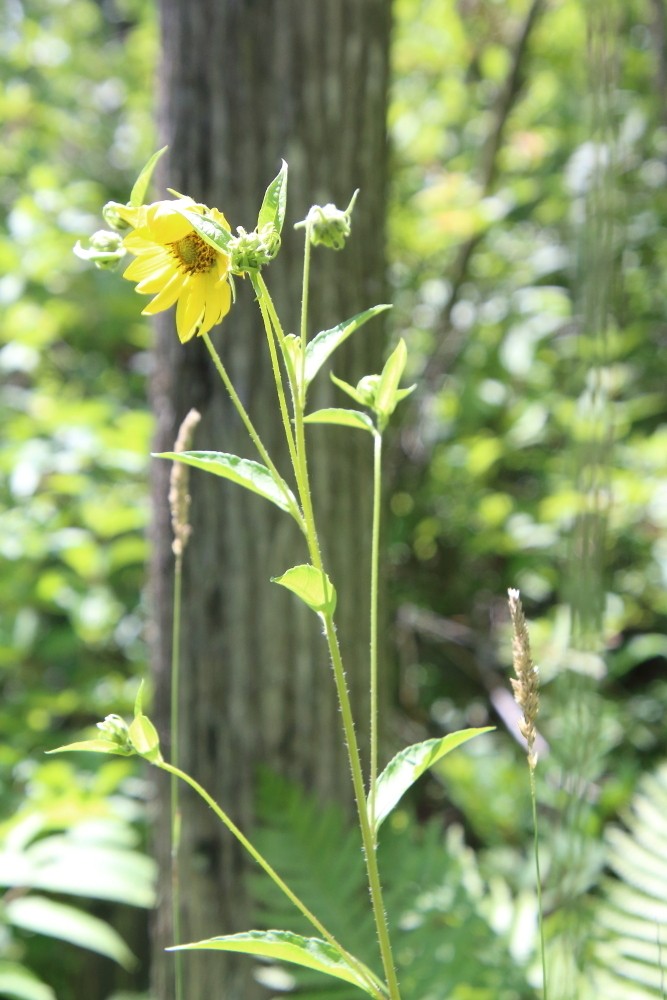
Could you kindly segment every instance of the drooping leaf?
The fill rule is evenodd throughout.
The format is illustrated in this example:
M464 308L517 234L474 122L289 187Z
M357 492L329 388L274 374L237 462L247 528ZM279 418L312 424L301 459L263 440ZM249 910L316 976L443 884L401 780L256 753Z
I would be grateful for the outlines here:
M124 756L131 756L131 752L125 750L115 743L109 740L99 739L90 739L76 742L59 747L45 752L47 754L53 754L65 752L86 751L107 754L114 754Z
M227 453L202 451L189 451L180 453L168 452L156 454L154 457L178 461L237 483L277 505L281 510L290 511L290 500L296 508L296 500L286 483L282 480L277 481L266 466L251 460L243 459Z
M303 419L305 423L331 424L356 428L372 433L376 431L372 420L368 415L356 410L350 410L342 408L324 408L310 414Z
M298 596L315 612L328 612L333 614L336 606L336 592L326 573L309 564L303 564L291 568L279 577L271 578L271 581L285 587L293 592Z
M398 753L379 776L376 783L374 800L375 808L374 824L376 833L383 821L396 805L403 795L425 771L452 750L478 735L490 731L494 727L482 727L463 730L409 746Z
M142 169L132 189L129 201L129 205L133 207L137 207L143 204L147 190L151 180L154 169L158 161L166 151L168 147L164 146L150 157L150 158Z
M0 961L0 996L5 997L9 1000L56 1000L56 996L51 987L39 979L27 968L17 962L5 961Z
M267 224L271 224L279 234L282 230L286 208L286 197L288 164L282 159L282 165L278 174L268 186L258 215L257 226L258 231Z
M231 233L210 216L205 216L193 211L185 205L180 205L176 200L171 206L187 220L198 235L208 244L220 252L226 253L228 245L231 239Z
M318 333L308 344L306 350L305 374L306 386L308 386L321 367L336 349L341 344L354 332L375 316L392 307L387 304L380 304L364 311L330 329Z
M176 947L168 950L217 950L248 954L267 959L284 961L321 972L325 974L345 981L372 995L372 991L366 981L338 950L328 943L318 938L308 938L287 931L270 930L266 931L254 931L217 937ZM368 978L375 982L376 978L368 969Z
M27 931L52 937L72 943L110 958L125 968L129 969L136 964L136 959L119 934L106 922L75 907L57 902L45 897L34 895L28 895L11 900L6 904L5 911L8 919L15 926Z

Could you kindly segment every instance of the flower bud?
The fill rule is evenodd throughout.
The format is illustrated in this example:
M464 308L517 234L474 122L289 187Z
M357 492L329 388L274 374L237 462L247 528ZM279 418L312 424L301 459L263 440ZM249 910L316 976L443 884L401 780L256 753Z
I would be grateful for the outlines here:
M118 233L104 230L99 230L90 237L90 246L87 250L78 241L73 249L75 254L82 259L93 263L99 268L104 269L113 268L124 257L126 252L122 242L122 238Z
M359 398L363 401L363 405L367 406L372 409L374 408L375 397L380 380L380 375L376 374L364 376L358 383L356 388Z
M114 230L118 232L122 232L126 231L132 227L131 223L124 217L124 213L126 213L128 206L111 201L109 201L104 206L102 210L102 215L106 223Z
M237 227L237 236L231 238L226 251L231 259L231 271L235 274L243 274L253 271L257 271L274 259L280 248L281 241L280 236L274 225L269 223L258 230L248 233L241 227Z
M310 241L313 246L323 245L336 250L342 249L351 232L351 215L358 193L358 189L354 193L346 210L342 211L333 204L329 203L323 206L312 206L305 219L305 224L310 234ZM304 223L296 224L302 227Z
M119 716L115 714L107 715L103 722L97 723L97 728L104 734L104 738L115 745L122 751L128 754L135 753L129 737L129 728L126 722Z

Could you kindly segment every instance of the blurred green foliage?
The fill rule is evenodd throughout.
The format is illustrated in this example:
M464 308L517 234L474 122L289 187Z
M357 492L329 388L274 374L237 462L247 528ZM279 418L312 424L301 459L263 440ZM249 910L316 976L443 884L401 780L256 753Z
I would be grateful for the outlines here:
M151 420L145 405L148 331L121 280L86 267L71 254L74 240L98 225L100 205L111 196L124 201L138 164L152 150L151 90L156 41L151 2L130 0L99 4L85 0L8 0L0 33L0 116L3 138L0 150L0 348L2 447L0 454L0 692L0 857L11 859L26 829L25 850L47 851L68 841L103 843L113 828L125 846L109 847L109 856L120 857L129 838L142 846L130 829L142 816L130 766L45 762L42 753L109 712L131 710L138 673L145 672L144 623L141 593L146 555L147 494L146 467ZM70 941L94 946L95 927L115 959L127 963L125 945L114 948L111 928L80 908L54 911L62 892L80 892L66 878L72 864L51 887L56 898L27 895L31 879L7 891L1 911L0 953L13 964L2 967L2 995L74 998L82 959L77 949L33 935L50 913L56 933L71 923ZM113 979L98 970L89 997L106 996ZM145 888L141 906L151 903L151 876L138 878ZM26 961L44 983L16 971ZM97 916L124 921L107 906L103 914ZM96 896L94 879L87 895Z

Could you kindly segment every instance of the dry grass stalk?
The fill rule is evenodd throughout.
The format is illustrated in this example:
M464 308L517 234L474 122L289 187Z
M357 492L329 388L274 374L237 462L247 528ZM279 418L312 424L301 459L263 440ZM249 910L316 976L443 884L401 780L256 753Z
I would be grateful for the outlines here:
M189 511L191 499L188 491L189 483L189 468L186 464L174 461L171 472L170 479L169 501L174 539L172 543L172 550L177 558L181 558L192 531L189 521ZM175 452L180 453L188 450L191 444L195 429L201 418L200 414L196 409L191 409L181 424L174 447Z
M537 735L536 720L539 710L539 694L538 671L533 662L527 626L518 589L508 589L508 601L513 630L512 648L514 669L516 677L511 679L515 699L523 713L523 718L519 724L520 731L526 741L529 767L535 769L537 761L535 745Z

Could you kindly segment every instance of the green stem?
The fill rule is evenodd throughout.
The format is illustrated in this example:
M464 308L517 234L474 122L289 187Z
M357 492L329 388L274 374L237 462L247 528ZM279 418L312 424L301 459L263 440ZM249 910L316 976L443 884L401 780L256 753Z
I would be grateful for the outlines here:
M529 765L534 839L534 849L536 873L539 930L543 985L543 1000L548 1000L548 988L546 958L546 947L544 925L542 890L542 884L539 853L539 842L537 816L535 775L533 766Z
M170 774L174 780L180 779L188 784L212 810L217 817L284 894L322 936L330 944L362 975L375 996L380 1000L385 1000L384 995L378 984L369 979L369 971L352 955L341 946L336 939L282 879L265 858L254 846L218 804L200 784L188 774L164 760L155 762L156 766Z
M274 332L266 300L268 290L259 273L251 274L251 279L257 298L265 328L281 415L287 443L293 468L296 469L297 459L293 432L287 406L280 366L277 354L275 341L278 334Z
M301 349L301 370L299 374L298 391L298 407L303 411L305 407L306 392L305 377L305 370L307 339L307 323L309 300L309 282L311 255L311 223L306 222L305 232L304 261L302 287L302 295L300 325Z
M203 338L218 373L248 433L260 456L283 493L289 510L303 532L304 526L303 517L261 440L248 414L239 397L219 356L207 333L204 333Z
M375 801L378 764L378 613L379 588L378 583L381 506L382 434L376 431L374 442L373 503L371 554L370 612L370 754L369 805L368 810L372 830L375 826Z
M182 596L182 554L178 553L175 561L172 636L172 645L170 694L171 751L175 765L178 766L180 754L179 743L179 700L180 678L180 643ZM180 878L178 858L180 845L180 830L181 820L178 782L176 776L172 775L170 793L171 831L172 920L173 935L175 944L181 944L180 895ZM184 1000L183 964L183 956L179 952L175 956L175 1000Z

